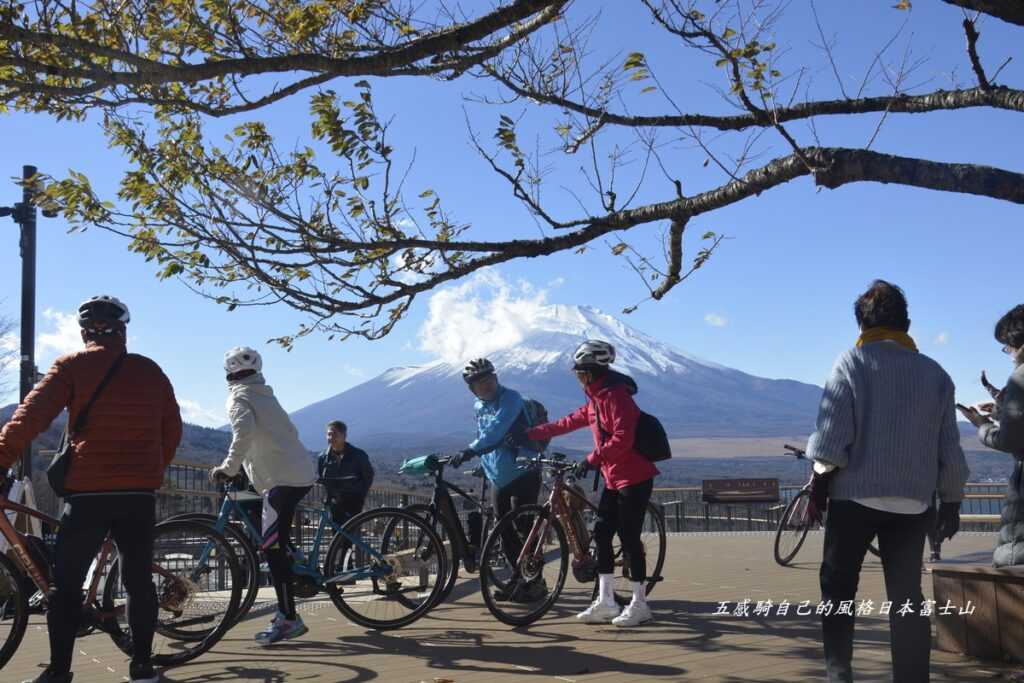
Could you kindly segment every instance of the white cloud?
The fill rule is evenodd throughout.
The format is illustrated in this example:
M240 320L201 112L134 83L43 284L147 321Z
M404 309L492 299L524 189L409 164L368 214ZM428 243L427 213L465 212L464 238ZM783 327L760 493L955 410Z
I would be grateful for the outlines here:
M943 331L938 334L933 342L937 345L945 345L949 342L949 337L948 332Z
M368 377L368 373L364 369L348 364L344 364L340 367L342 371L356 378L364 378Z
M548 288L557 288L563 286L566 282L566 278L562 276L558 276L547 283Z
M429 254L426 250L403 250L396 253L390 258L391 278L406 285L415 284L421 281L435 271L435 258L433 254Z
M218 427L226 424L228 420L222 411L204 407L197 401L178 397L178 402L181 412L183 421L207 427Z
M705 315L704 319L707 324L713 327L726 327L729 321L723 316L717 313L711 312Z
M429 300L429 315L419 332L420 348L448 362L458 363L468 358L484 356L493 351L511 346L522 340L534 326L537 319L548 315L545 311L547 290L536 290L528 283L522 282L512 286L496 271L487 269L478 273L461 284L435 292Z
M36 345L36 357L50 354L57 356L79 350L83 347L80 330L75 313L65 313L48 308L43 313L44 319L50 322L52 328L50 332L46 332L38 335Z
M20 335L14 332L10 332L1 336L0 337L0 353L6 354L7 353L20 353Z

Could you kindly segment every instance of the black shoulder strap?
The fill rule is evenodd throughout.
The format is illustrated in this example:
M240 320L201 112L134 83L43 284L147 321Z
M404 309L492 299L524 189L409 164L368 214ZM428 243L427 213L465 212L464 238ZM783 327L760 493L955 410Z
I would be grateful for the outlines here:
M594 409L597 427L600 436L600 440L601 444L605 441L608 435L601 425L601 418L600 413L598 409L596 399L590 399Z
M76 434L82 430L84 426L89 413L95 401L107 385L127 354L126 352L120 354L108 370L95 391L87 403L77 417L71 434Z

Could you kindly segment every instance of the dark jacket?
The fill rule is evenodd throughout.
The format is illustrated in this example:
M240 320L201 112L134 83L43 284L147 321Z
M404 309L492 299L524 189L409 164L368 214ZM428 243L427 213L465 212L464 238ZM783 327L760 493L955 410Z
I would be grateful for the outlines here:
M171 383L153 360L137 354L128 354L92 407L83 430L72 438L73 455L66 485L70 491L85 492L159 489L163 482L164 473L174 456L182 434L182 421ZM69 410L68 422L72 425L118 356L126 350L122 340L89 343L84 350L59 357L41 382L30 392L0 433L0 467L7 468L19 457L27 444L46 429L65 407Z
M347 442L343 454L340 458L329 449L325 450L318 456L317 475L332 496L366 498L374 479L374 470L366 452Z
M616 490L647 481L659 473L656 467L635 449L634 442L640 411L632 397L638 391L634 379L611 370L603 377L599 378L586 387L587 403L569 415L557 421L529 429L526 437L533 440L547 439L589 426L594 438L595 448L586 458L591 466L600 468L608 488Z
M986 446L1013 454L1016 461L1009 482L1007 496L1002 509L999 537L999 544L994 552L993 563L996 567L1024 565L1024 365L1017 367L997 399L995 417L999 422L985 425L979 429L979 438Z

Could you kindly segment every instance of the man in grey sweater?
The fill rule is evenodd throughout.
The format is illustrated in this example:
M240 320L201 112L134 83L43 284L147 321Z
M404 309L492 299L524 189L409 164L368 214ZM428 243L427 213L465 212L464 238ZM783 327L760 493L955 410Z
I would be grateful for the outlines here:
M928 682L931 643L929 618L921 613L924 600L921 579L925 536L934 519L928 508L936 491L941 501L938 537L951 538L959 527L959 507L968 473L956 422L954 387L950 377L935 361L919 353L909 334L908 305L901 289L878 279L857 300L853 309L861 334L855 347L841 354L825 387L814 434L808 444L808 456L815 461L814 495L819 505L829 506L820 579L825 613L822 618L824 653L830 683L851 682L855 609L842 609L855 599L861 566L868 545L877 535L888 599L893 604L889 616L894 680L904 683Z

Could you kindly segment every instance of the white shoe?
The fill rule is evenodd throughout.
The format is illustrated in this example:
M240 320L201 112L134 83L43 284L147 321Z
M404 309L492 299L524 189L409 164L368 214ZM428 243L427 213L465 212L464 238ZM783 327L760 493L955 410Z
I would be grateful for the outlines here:
M637 604L631 602L622 612L621 614L612 620L612 624L619 627L632 627L650 621L653 617L649 607L646 602Z
M576 619L583 623L610 623L620 615L620 609L617 604L611 605L607 605L602 600L598 599L593 602L589 608L576 615Z

